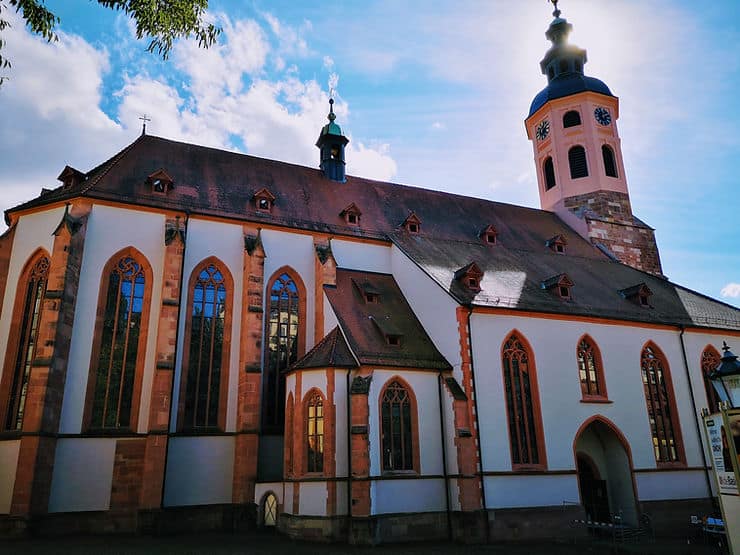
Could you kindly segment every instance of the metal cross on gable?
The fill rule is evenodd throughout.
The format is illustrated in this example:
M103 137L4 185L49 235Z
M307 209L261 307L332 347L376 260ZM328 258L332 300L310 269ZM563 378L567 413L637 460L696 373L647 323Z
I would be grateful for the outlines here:
M142 136L146 134L146 126L147 122L153 121L149 118L148 118L146 114L143 114L143 116L137 118L143 122L142 132Z

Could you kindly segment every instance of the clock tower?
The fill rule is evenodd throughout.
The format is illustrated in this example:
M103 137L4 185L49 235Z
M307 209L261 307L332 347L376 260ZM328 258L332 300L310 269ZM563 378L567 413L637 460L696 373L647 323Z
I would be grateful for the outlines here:
M626 264L657 275L663 275L653 230L632 214L618 131L619 100L601 80L584 75L584 66L587 61L586 51L567 42L573 26L563 18L555 0L554 18L545 35L553 43L540 64L542 72L547 77L548 85L535 96L525 122L528 137L533 143L541 208L555 212L566 222L608 255Z

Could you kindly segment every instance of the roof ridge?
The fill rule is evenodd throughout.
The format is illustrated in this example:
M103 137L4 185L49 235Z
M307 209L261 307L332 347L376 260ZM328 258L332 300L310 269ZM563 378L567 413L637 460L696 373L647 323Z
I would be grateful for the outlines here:
M133 147L147 136L142 134L134 141L125 147L113 156L88 172L88 175L102 168L102 172L88 185L87 185L78 193L84 195L104 177Z

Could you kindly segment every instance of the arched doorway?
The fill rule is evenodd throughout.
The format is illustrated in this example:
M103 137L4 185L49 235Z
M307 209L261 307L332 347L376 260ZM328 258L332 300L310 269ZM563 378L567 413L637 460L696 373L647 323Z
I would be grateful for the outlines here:
M581 500L587 515L591 520L603 522L611 521L613 516L621 516L623 524L636 526L638 521L632 471L630 448L620 431L609 421L602 417L595 417L581 426L574 442L574 448Z
M263 498L261 509L262 517L262 525L265 527L274 527L277 525L278 513L278 500L275 494L269 491Z

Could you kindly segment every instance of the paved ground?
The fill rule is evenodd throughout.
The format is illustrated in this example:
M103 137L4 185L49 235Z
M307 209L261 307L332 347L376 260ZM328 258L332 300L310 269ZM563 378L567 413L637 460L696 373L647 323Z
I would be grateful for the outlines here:
M105 536L34 539L18 541L0 541L0 554L37 555L45 554L104 555L137 555L141 554L170 555L212 554L217 555L306 555L318 553L325 555L343 554L358 555L418 555L592 555L606 554L645 555L719 555L727 553L714 545L687 543L687 539L671 541L662 540L654 543L628 544L614 546L607 542L601 543L584 540L575 545L566 543L536 544L504 544L471 546L446 543L425 543L386 545L378 547L356 547L338 544L320 544L292 541L283 537L269 534L202 534L165 537L127 536Z

